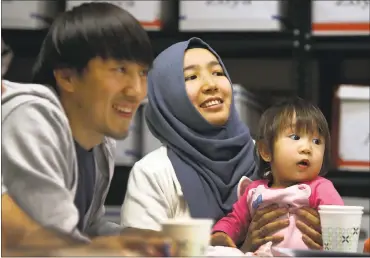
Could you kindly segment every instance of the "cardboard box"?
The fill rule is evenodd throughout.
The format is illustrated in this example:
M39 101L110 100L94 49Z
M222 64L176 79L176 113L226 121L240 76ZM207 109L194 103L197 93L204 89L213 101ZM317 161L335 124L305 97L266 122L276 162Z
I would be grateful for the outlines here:
M337 1L315 0L312 3L312 30L314 35L370 35L370 2L366 0L362 1L351 1L341 0Z
M140 106L132 121L129 131L128 135L125 139L116 141L116 150L115 165L122 166L133 166L135 162L141 159L141 123L142 111Z
M52 21L60 10L60 2L56 0L52 0L44 1L1 1L2 9L1 14L2 24L2 28L11 29L41 29L49 27Z
M282 8L281 1L263 1L259 0L249 1L219 1L215 0L211 1L202 1L180 0L180 17L179 26L180 31L277 31L281 29L281 23L278 18L282 16Z
M332 144L333 158L337 168L345 170L365 171L369 172L370 168L370 92L370 86L340 85L334 97L332 132Z
M159 30L162 28L164 21L164 17L167 5L166 1L154 0L145 1L135 0L108 1L101 1L97 0L93 1L84 1L66 0L66 9L69 10L74 7L82 4L88 2L108 2L116 5L126 10L132 14L137 20L139 20L143 27L148 30Z

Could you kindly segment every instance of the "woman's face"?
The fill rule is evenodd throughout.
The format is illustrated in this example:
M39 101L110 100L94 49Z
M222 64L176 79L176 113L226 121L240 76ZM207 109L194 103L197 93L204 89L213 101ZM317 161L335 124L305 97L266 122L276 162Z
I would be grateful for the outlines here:
M184 74L186 90L190 101L203 117L212 125L224 125L227 121L229 117L232 98L232 90L230 82L225 75L221 65L220 64L217 59L209 50L200 48L186 50L184 58Z

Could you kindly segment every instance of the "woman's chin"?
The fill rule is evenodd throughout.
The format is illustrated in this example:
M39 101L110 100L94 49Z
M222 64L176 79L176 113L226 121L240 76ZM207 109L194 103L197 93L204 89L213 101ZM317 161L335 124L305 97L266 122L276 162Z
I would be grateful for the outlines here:
M221 126L225 125L228 119L228 117L222 116L217 116L214 115L206 117L205 118L208 122L209 123L216 126Z

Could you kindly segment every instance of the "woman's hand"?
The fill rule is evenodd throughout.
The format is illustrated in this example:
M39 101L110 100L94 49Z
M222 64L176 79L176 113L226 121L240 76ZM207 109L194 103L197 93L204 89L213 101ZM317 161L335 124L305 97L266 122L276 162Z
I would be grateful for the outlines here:
M280 217L288 213L288 208L279 208L277 204L273 204L262 209L257 210L255 214L249 227L246 239L242 247L241 246L241 251L246 252L253 252L257 250L260 246L268 242L279 243L285 238L282 236L270 236L275 232L281 230L289 225L289 219L277 220Z
M320 216L316 210L308 207L304 207L297 210L296 214L298 219L296 223L297 227L301 232L303 236L302 237L303 242L311 249L319 250L322 249L322 240L321 229Z
M236 246L232 239L225 233L223 232L216 232L212 234L210 244L212 246L222 246L236 248Z

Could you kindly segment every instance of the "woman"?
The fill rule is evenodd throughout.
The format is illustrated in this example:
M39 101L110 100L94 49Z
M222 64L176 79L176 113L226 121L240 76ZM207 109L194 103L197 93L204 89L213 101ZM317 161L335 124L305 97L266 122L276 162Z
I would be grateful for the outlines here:
M169 218L186 217L219 219L230 211L237 198L238 181L244 176L255 179L254 144L248 129L240 120L236 111L232 91L231 81L223 64L216 52L200 39L194 37L188 41L177 43L162 52L156 59L148 77L148 93L149 103L145 114L149 129L164 145L150 153L134 165L130 175L125 201L122 207L121 222L122 226L160 230L160 223ZM269 241L278 242L282 240L276 237L266 237L272 232L287 226L284 221L268 222L286 213L286 210L268 207L257 215L249 230L248 246L252 249L259 244Z

